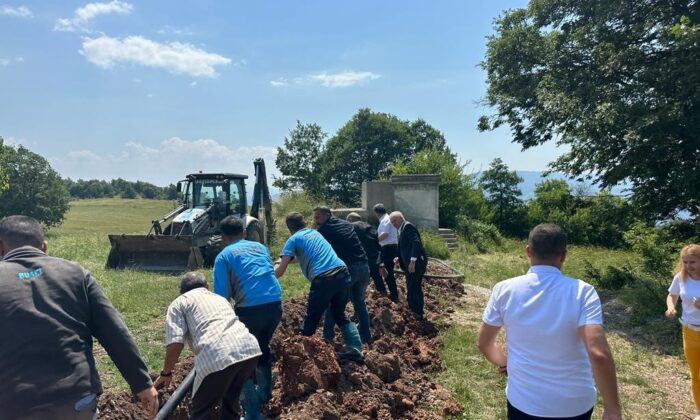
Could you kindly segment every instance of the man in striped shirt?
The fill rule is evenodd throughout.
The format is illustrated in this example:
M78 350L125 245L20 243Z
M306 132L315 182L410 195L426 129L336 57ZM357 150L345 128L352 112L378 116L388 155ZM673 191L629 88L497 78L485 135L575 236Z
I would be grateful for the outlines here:
M221 419L239 419L238 400L244 382L252 376L261 352L256 339L239 320L229 302L222 297L210 292L204 275L198 272L189 272L184 275L180 284L181 295L170 304L166 317L166 353L163 370L155 383L156 387L170 384L173 369L187 341L195 356L194 367L196 374L192 392L191 419L208 419L211 409L221 402Z

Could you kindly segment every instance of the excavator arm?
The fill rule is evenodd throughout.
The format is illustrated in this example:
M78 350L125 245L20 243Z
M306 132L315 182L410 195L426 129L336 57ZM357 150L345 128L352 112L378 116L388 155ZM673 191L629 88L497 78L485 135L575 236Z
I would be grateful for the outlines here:
M261 220L260 215L261 206L264 212L265 230L265 236L264 240L265 244L269 245L273 237L275 225L275 221L272 215L272 202L267 182L265 164L263 158L258 158L254 160L255 176L255 182L251 209L249 214L256 219Z

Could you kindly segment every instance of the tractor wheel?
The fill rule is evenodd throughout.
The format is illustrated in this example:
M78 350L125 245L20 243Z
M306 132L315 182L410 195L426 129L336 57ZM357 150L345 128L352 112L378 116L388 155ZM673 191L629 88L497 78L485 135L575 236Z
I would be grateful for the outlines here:
M264 235L262 227L258 220L252 220L248 225L246 229L246 239L252 241L258 242L260 243L264 243Z

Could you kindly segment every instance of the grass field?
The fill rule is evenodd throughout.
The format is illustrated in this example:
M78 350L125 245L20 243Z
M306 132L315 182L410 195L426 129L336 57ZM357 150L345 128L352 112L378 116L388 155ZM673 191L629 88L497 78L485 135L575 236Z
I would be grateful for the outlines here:
M109 248L107 233L146 233L151 220L173 208L173 203L167 201L105 199L73 202L65 223L48 234L50 254L78 261L93 273L123 317L135 338L151 371L160 371L164 354L163 335L164 314L168 305L178 294L178 277L134 271L105 270L104 265ZM475 345L476 331L490 288L500 280L524 273L528 267L524 254L524 241L507 240L498 250L483 254L476 254L463 247L452 255L450 263L466 275L467 296L450 321L450 327L443 335L441 353L447 368L435 378L453 392L456 398L464 407L463 419L504 419L504 380L480 355ZM614 296L605 296L604 311L608 336L616 359L625 419L685 419L693 411L688 374L677 338L667 339L669 331L677 331L677 326L659 317L642 326L630 322L627 305ZM575 246L570 248L564 270L567 274L585 279L585 262L602 269L609 265L621 266L627 262L635 264L638 258L629 252ZM105 354L97 349L99 367L108 390L125 390L126 385ZM309 288L296 266L292 266L282 281L285 298L300 295ZM278 237L285 238L284 232L279 232ZM202 271L210 277L209 270ZM272 249L279 249L278 243Z

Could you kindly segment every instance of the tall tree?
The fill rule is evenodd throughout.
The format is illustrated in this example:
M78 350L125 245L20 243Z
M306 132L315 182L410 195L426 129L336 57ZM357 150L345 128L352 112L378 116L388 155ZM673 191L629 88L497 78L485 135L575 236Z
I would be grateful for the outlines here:
M304 124L297 120L296 128L290 130L289 135L285 137L283 147L278 147L275 163L283 176L274 178L273 185L283 190L302 190L313 196L319 196L323 193L322 188L323 184L321 171L319 169L319 157L323 149L323 143L327 136L317 124L312 123Z
M504 12L495 22L496 34L488 39L486 58L482 64L488 75L488 89L485 103L495 109L495 114L480 118L479 128L483 130L509 125L515 141L526 149L551 141L568 146L569 151L551 164L552 168L578 176L589 177L606 188L624 181L630 184L636 201L651 216L667 216L679 210L700 214L700 167L697 163L700 149L700 9L696 0L644 0L631 2L623 0L532 0L527 7Z
M46 159L22 146L6 146L0 143L0 155L4 161L2 167L6 171L10 186L0 195L0 217L16 214L20 214L33 217L48 227L60 224L69 206L69 196L65 184L58 174L53 170Z
M523 178L518 175L516 171L510 171L508 167L500 158L496 158L491 163L488 169L482 172L478 183L487 194L486 199L493 209L493 224L506 233L513 235L520 235L525 227L523 226L524 216L524 203L520 197L522 193L518 186L519 183L523 182Z
M406 162L419 151L433 148L445 149L445 139L442 133L420 119L412 122L403 120L391 114L374 112L366 108L360 110L327 142L320 161L328 191L325 198L345 204L354 204L359 200L361 183L389 174L391 164L398 160Z
M4 146L4 140L0 135L0 195L9 188L9 175L7 169L9 165L7 161L8 157L8 152L6 152L6 146Z

